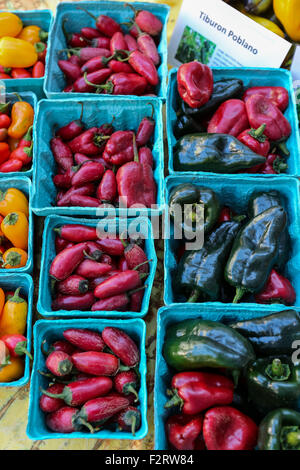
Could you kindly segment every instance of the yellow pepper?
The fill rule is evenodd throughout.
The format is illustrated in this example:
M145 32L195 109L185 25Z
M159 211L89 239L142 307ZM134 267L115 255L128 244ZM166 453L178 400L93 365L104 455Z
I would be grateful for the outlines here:
M12 297L6 302L4 306L2 315L0 319L0 337L9 334L19 334L24 335L26 328L27 317L28 309L28 304L19 294L21 287L16 289L13 297Z
M28 246L28 233L29 227L28 220L25 214L18 211L16 211L11 213L6 216L1 224L1 229L6 238L12 243L14 247L19 248L26 250Z
M32 66L36 63L38 59L38 55L36 51L34 46L28 42L17 38L5 36L0 39L0 64L4 67L23 68L27 68Z
M28 201L25 195L19 190L15 188L10 188L5 191L0 191L0 214L5 217L5 216L14 211L19 211L24 213L28 218L29 214L29 206Z
M32 44L33 45L41 41L46 41L48 37L48 33L44 31L38 26L35 25L32 25L24 27L20 34L18 36L19 39L22 39Z
M22 30L23 26L21 19L16 15L12 13L6 12L1 12L0 15L0 38L5 36L14 37L18 36Z
M22 358L18 357L11 357L9 360L8 364L3 367L0 367L0 383L7 383L15 381L21 378L24 374L24 361Z
M3 253L2 258L3 261L1 267L7 269L15 269L23 267L27 264L28 256L27 252L19 248L10 248Z
M283 38L285 37L285 33L281 30L277 24L270 20L266 18L254 15L247 13L243 5L244 4L238 3L236 7L239 11L251 19L267 29Z
M273 0L273 8L276 16L281 23L284 27L286 32L291 39L296 42L300 42L300 0Z
M27 133L28 129L32 126L34 118L34 111L32 107L28 102L24 101L19 97L19 101L15 102L12 107L11 112L11 119L12 121L10 126L8 129L8 135L13 138L21 138Z

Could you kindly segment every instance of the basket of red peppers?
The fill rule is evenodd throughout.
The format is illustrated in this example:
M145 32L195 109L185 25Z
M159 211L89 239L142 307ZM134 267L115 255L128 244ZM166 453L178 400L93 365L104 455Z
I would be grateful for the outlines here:
M153 100L147 101L133 102L127 99L104 99L100 102L96 100L83 100L82 104L74 100L43 101L39 108L37 119L37 129L42 129L44 138L38 140L38 145L36 149L35 174L36 185L33 196L33 211L39 215L59 214L84 215L97 215L127 213L131 215L157 213L162 210L162 193L163 149L161 104Z
M156 446L157 450L299 450L300 446L300 397L299 360L293 358L292 344L300 336L300 322L299 313L293 310L271 313L267 315L261 310L251 311L225 311L219 307L214 308L196 309L182 305L178 307L168 307L161 309L159 313L157 358L156 365L155 412Z
M156 258L151 223L146 219L130 219L126 222L121 219L98 220L92 221L84 220L79 224L77 219L49 216L46 222L41 268L38 310L44 316L93 316L140 317L146 315L149 306L149 302L156 266Z
M147 406L145 340L145 323L141 320L111 321L90 320L48 321L38 321L35 325L35 356L31 381L29 415L27 434L30 439L69 438L77 438L142 439L147 433L147 422L146 418Z
M78 94L92 93L114 95L156 96L165 97L166 93L167 58L166 26L168 15L169 7L165 5L125 3L123 5L118 2L83 2L78 6L65 3L58 5L56 17L50 36L49 59L45 83L45 92L48 98L54 98L63 93L72 92Z
M214 69L196 61L184 64L170 72L168 89L167 118L169 149L169 172L203 172L229 174L261 174L266 175L284 173L298 175L300 170L298 156L300 148L299 127L291 73L282 69L272 69L222 68Z

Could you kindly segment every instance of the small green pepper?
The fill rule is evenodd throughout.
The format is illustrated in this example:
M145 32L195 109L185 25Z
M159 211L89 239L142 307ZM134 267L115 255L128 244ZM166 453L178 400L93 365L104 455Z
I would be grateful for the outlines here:
M281 408L271 412L264 418L259 427L258 440L258 450L300 450L300 413L294 410L286 408Z

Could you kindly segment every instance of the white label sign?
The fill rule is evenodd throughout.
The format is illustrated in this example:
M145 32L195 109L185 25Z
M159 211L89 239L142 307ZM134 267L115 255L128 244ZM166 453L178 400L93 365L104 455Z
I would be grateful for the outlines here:
M184 0L169 46L168 55L168 61L170 65L177 66L190 61L195 60L214 66L232 67L236 66L263 67L280 67L291 46L291 44L241 13L221 0Z

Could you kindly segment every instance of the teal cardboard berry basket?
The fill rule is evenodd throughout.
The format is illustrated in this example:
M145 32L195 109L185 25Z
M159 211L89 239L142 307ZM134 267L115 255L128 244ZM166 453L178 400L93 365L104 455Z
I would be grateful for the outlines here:
M299 181L295 178L286 176L269 178L265 178L257 175L255 179L243 176L225 175L219 175L217 179L214 175L203 175L199 176L186 175L182 176L170 176L166 178L165 194L166 202L168 203L172 189L183 183L190 183L200 186L211 188L217 195L220 201L221 205L228 206L233 209L236 214L246 214L248 201L253 192L269 191L274 190L279 192L288 217L287 228L290 239L289 259L283 273L291 282L296 292L296 298L295 307L300 307L300 239L299 235L300 219ZM173 233L173 224L168 225L168 217L166 217L165 234L170 229L170 236L165 241L164 276L164 301L166 305L185 301L184 299L180 300L175 300L179 297L172 285L172 281L177 265L177 254L180 243L180 240L174 240ZM251 309L261 308L267 311L272 311L278 309L282 309L283 305L261 305L254 303L246 303L242 301L240 304L226 304L219 302L206 302L205 305L225 306L230 305L233 309L237 308L241 305L247 306Z
M122 320L86 319L77 320L72 320L40 320L36 322L33 332L35 353L30 388L29 406L27 432L27 436L33 440L56 439L60 438L68 439L72 438L88 439L92 438L99 439L128 439L133 440L142 439L148 434L147 413L147 396L146 377L147 367L145 347L146 329L146 324L142 319ZM140 387L138 391L139 399L138 407L141 413L141 427L136 432L134 437L130 432L123 432L115 430L103 429L92 434L85 432L75 432L70 434L66 434L54 432L47 428L45 421L45 414L39 409L40 387L44 388L48 386L49 381L37 371L41 370L46 372L45 358L41 350L41 344L44 339L49 346L54 340L62 339L64 330L71 328L82 328L89 329L100 332L107 326L119 328L129 335L136 343L140 351L139 376L140 374Z
M35 115L34 119L33 128L34 129L36 121L37 103L37 98L34 92L28 91L22 91L15 90L6 94L6 102L10 102L11 106L18 101L18 97L15 92L21 97L21 99L29 103L32 107L34 111ZM29 169L25 171L21 171L11 172L6 173L0 172L0 182L2 178L23 176L31 178L33 173L33 162L32 162ZM36 142L33 145L34 148Z
M162 112L162 102L150 98L146 101L135 98L110 98L102 96L98 98L83 98L79 104L77 99L72 98L63 100L43 100L38 104L37 123L34 133L34 140L36 144L34 148L34 181L32 203L34 213L41 216L52 215L84 216L85 215L96 217L111 216L155 216L161 214L163 209L163 180L162 176L164 171L163 129ZM85 207L56 207L55 203L57 191L52 179L56 172L56 164L50 146L50 141L53 136L56 126L61 127L73 120L79 119L83 107L83 115L82 120L87 127L100 126L105 123L110 123L114 117L113 125L116 130L137 130L140 122L145 116L151 116L153 106L154 113L153 117L156 123L154 133L151 140L154 163L153 175L157 186L157 201L154 208L136 208L114 207L110 205L108 209Z
M5 291L15 291L19 287L21 287L20 295L26 297L28 305L27 322L27 326L25 335L27 339L27 349L30 353L31 349L32 319L33 295L34 287L32 277L26 274L8 274L0 274L0 287ZM27 354L24 358L25 366L24 371L24 375L20 379L7 383L0 383L0 387L21 387L27 384L29 380L30 376L30 360Z
M214 80L218 80L233 78L239 79L243 81L245 88L260 86L280 86L286 88L289 94L289 105L284 114L287 119L290 123L292 128L292 133L286 143L290 154L286 161L288 165L286 173L278 176L290 175L300 176L300 143L299 124L296 105L296 100L293 85L292 74L288 71L283 69L261 68L248 68L212 68ZM173 128L177 118L176 114L178 93L177 90L177 68L170 70L169 75L167 101L167 129L169 160L169 173L179 175L189 174L198 175L214 175L220 177L221 173L203 172L191 172L177 171L174 167L173 152L173 148L177 141L173 132ZM256 174L248 173L244 176L257 178ZM265 178L275 175L259 175ZM236 178L240 178L240 174L233 174Z
M28 258L27 262L25 266L20 268L12 268L10 269L0 268L0 274L15 273L31 273L33 269L33 260L34 224L33 217L31 209L31 181L27 178L23 176L17 177L10 177L0 179L0 191L4 193L7 189L11 188L15 188L21 191L27 198L29 202L29 222L28 245Z
M63 98L67 95L63 91L66 85L64 76L58 65L58 60L66 58L66 52L60 53L67 46L62 27L64 20L67 20L65 26L68 33L79 32L82 27L95 27L95 20L83 11L77 8L78 6L87 10L96 17L102 14L110 16L119 23L124 23L133 18L134 14L131 8L114 1L102 1L98 2L90 1L79 3L81 4L63 2L58 4L54 23L50 33L49 44L49 58L46 69L44 88L44 92L49 99L58 99ZM144 9L149 11L158 17L163 24L158 50L161 60L161 62L158 68L159 84L156 88L155 92L159 98L166 99L167 87L166 83L168 70L167 65L167 25L170 7L168 5L149 3L130 2L131 5L137 9ZM73 93L69 95L76 98L81 98L95 95L86 93ZM139 99L146 99L149 97L139 97ZM122 27L125 32L126 28L123 24Z
M154 395L154 413L155 435L155 450L166 450L171 449L168 443L165 428L166 421L171 414L176 414L179 409L168 410L164 407L165 403L171 398L166 393L170 386L171 380L176 371L167 364L163 355L163 348L167 329L173 324L190 319L201 319L219 322L226 324L237 321L252 320L250 319L259 318L272 313L272 311L266 312L260 305L256 308L251 307L241 306L234 310L230 307L217 305L216 306L208 305L203 305L179 304L161 308L158 312L156 354L155 380ZM284 307L280 310L286 310Z
M49 216L46 220L44 230L40 278L40 284L38 303L37 307L40 314L44 317L104 317L127 318L134 318L143 317L148 313L150 299L157 263L157 258L154 245L153 233L151 224L149 220L145 218L127 219L101 219L97 220L87 219L81 219L53 216ZM117 234L122 234L126 229L129 234L138 233L145 239L145 245L144 249L148 259L151 260L149 264L149 274L145 282L146 287L140 312L122 311L81 311L77 310L69 311L61 310L57 311L53 311L51 306L52 302L51 291L51 278L49 274L49 270L52 262L56 255L55 248L55 235L54 228L60 227L65 224L80 224L92 227L96 227L101 224L102 229L110 233Z
M26 11L12 10L8 10L12 13L16 14L22 21L24 26L35 25L40 27L43 31L50 32L51 26L52 26L53 16L51 10L45 9L43 10L30 10ZM32 78L14 79L10 79L4 80L6 87L8 92L26 92L30 91L36 94L38 100L39 100L45 97L44 90L43 92L44 77L40 78ZM46 62L47 64L48 56L48 50L47 48Z

